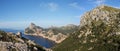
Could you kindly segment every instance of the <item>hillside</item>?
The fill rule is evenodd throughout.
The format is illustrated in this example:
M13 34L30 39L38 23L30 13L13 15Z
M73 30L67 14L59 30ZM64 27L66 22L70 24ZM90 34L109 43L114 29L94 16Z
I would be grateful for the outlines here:
M120 9L114 8L110 6L100 5L102 6L99 6L88 12L87 12L81 17L80 26L79 30L73 33L66 39L61 43L52 48L53 50L54 51L120 51Z

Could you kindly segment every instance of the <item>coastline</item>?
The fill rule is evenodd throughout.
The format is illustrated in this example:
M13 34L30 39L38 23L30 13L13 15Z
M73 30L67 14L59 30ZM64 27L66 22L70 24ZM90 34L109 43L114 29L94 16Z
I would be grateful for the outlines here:
M36 33L32 34L28 34L24 33L26 35L36 36L40 36L41 37L49 40L54 42L58 44L59 43L60 43L67 38L67 36L63 36L65 37L60 39L61 40L56 40L58 37L58 35L53 35L52 37L46 36L43 34L34 34Z

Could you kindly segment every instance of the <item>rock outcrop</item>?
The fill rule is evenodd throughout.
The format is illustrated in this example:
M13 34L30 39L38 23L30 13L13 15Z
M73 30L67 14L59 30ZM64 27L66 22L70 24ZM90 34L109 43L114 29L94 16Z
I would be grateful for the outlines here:
M17 32L16 35L17 37L21 38L22 36L22 32Z
M53 51L120 51L120 37L119 39L120 35L120 9L114 8L109 6L101 5L86 13L81 17L80 26L79 30L73 33L65 40L61 43L57 45L54 48L53 46Z
M61 42L65 39L66 39L68 35L69 37L69 33L71 33L75 31L75 29L76 31L78 26L71 24L66 26L58 27L53 27L47 28L45 29L35 25L36 24L31 23L29 27L25 29L25 33L29 35L33 35L40 36L44 38L46 38L50 40L57 42L55 43L59 43Z
M33 34L34 33L38 34L42 32L43 28L35 25L34 23L31 23L29 27L25 29L25 33Z
M16 35L10 32L7 32L7 33L3 31L0 30L0 51L2 50L3 51L36 51L34 50L39 51L45 51L42 47L34 43L34 42L23 37L20 37L20 33L21 34L19 31Z
M8 42L4 42L0 41L0 50L5 51L9 51L7 50L14 51L27 51L28 49L26 44L18 43Z

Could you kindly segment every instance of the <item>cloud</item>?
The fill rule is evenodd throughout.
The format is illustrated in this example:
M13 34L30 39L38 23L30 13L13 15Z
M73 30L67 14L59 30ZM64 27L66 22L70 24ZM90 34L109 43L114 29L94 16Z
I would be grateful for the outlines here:
M40 7L45 8L46 8L51 11L56 11L58 9L59 5L58 4L53 2L48 2L50 3L42 3L41 2Z
M120 9L120 6L112 6L119 9Z
M80 15L78 16L73 16L76 18L80 18L82 16Z
M119 8L120 10L120 7L116 7Z
M106 0L96 0L94 3L98 5L104 4Z
M48 7L49 7L51 11L56 11L58 8L58 4L54 3L48 3Z
M74 3L71 3L68 5L77 9L84 10L82 9L85 9L80 6L79 5L77 2L72 2Z

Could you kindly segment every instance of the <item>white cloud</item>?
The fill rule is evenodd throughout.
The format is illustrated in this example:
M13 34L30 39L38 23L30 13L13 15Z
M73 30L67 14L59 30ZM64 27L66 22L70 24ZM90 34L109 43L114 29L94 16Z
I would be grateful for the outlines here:
M112 6L119 9L120 9L120 6Z
M76 18L80 18L82 16L80 15L78 16L73 16Z
M106 0L96 0L94 3L98 5L100 5L104 4Z
M48 7L49 7L51 11L56 11L58 8L58 4L54 3L48 3Z
M56 11L58 9L59 5L58 4L53 2L48 2L50 3L41 3L40 6L41 7L49 9L51 11Z
M120 7L118 7L119 8L120 10Z
M77 9L84 10L82 9L85 9L80 6L79 5L77 2L72 2L74 3L71 3L68 5Z

